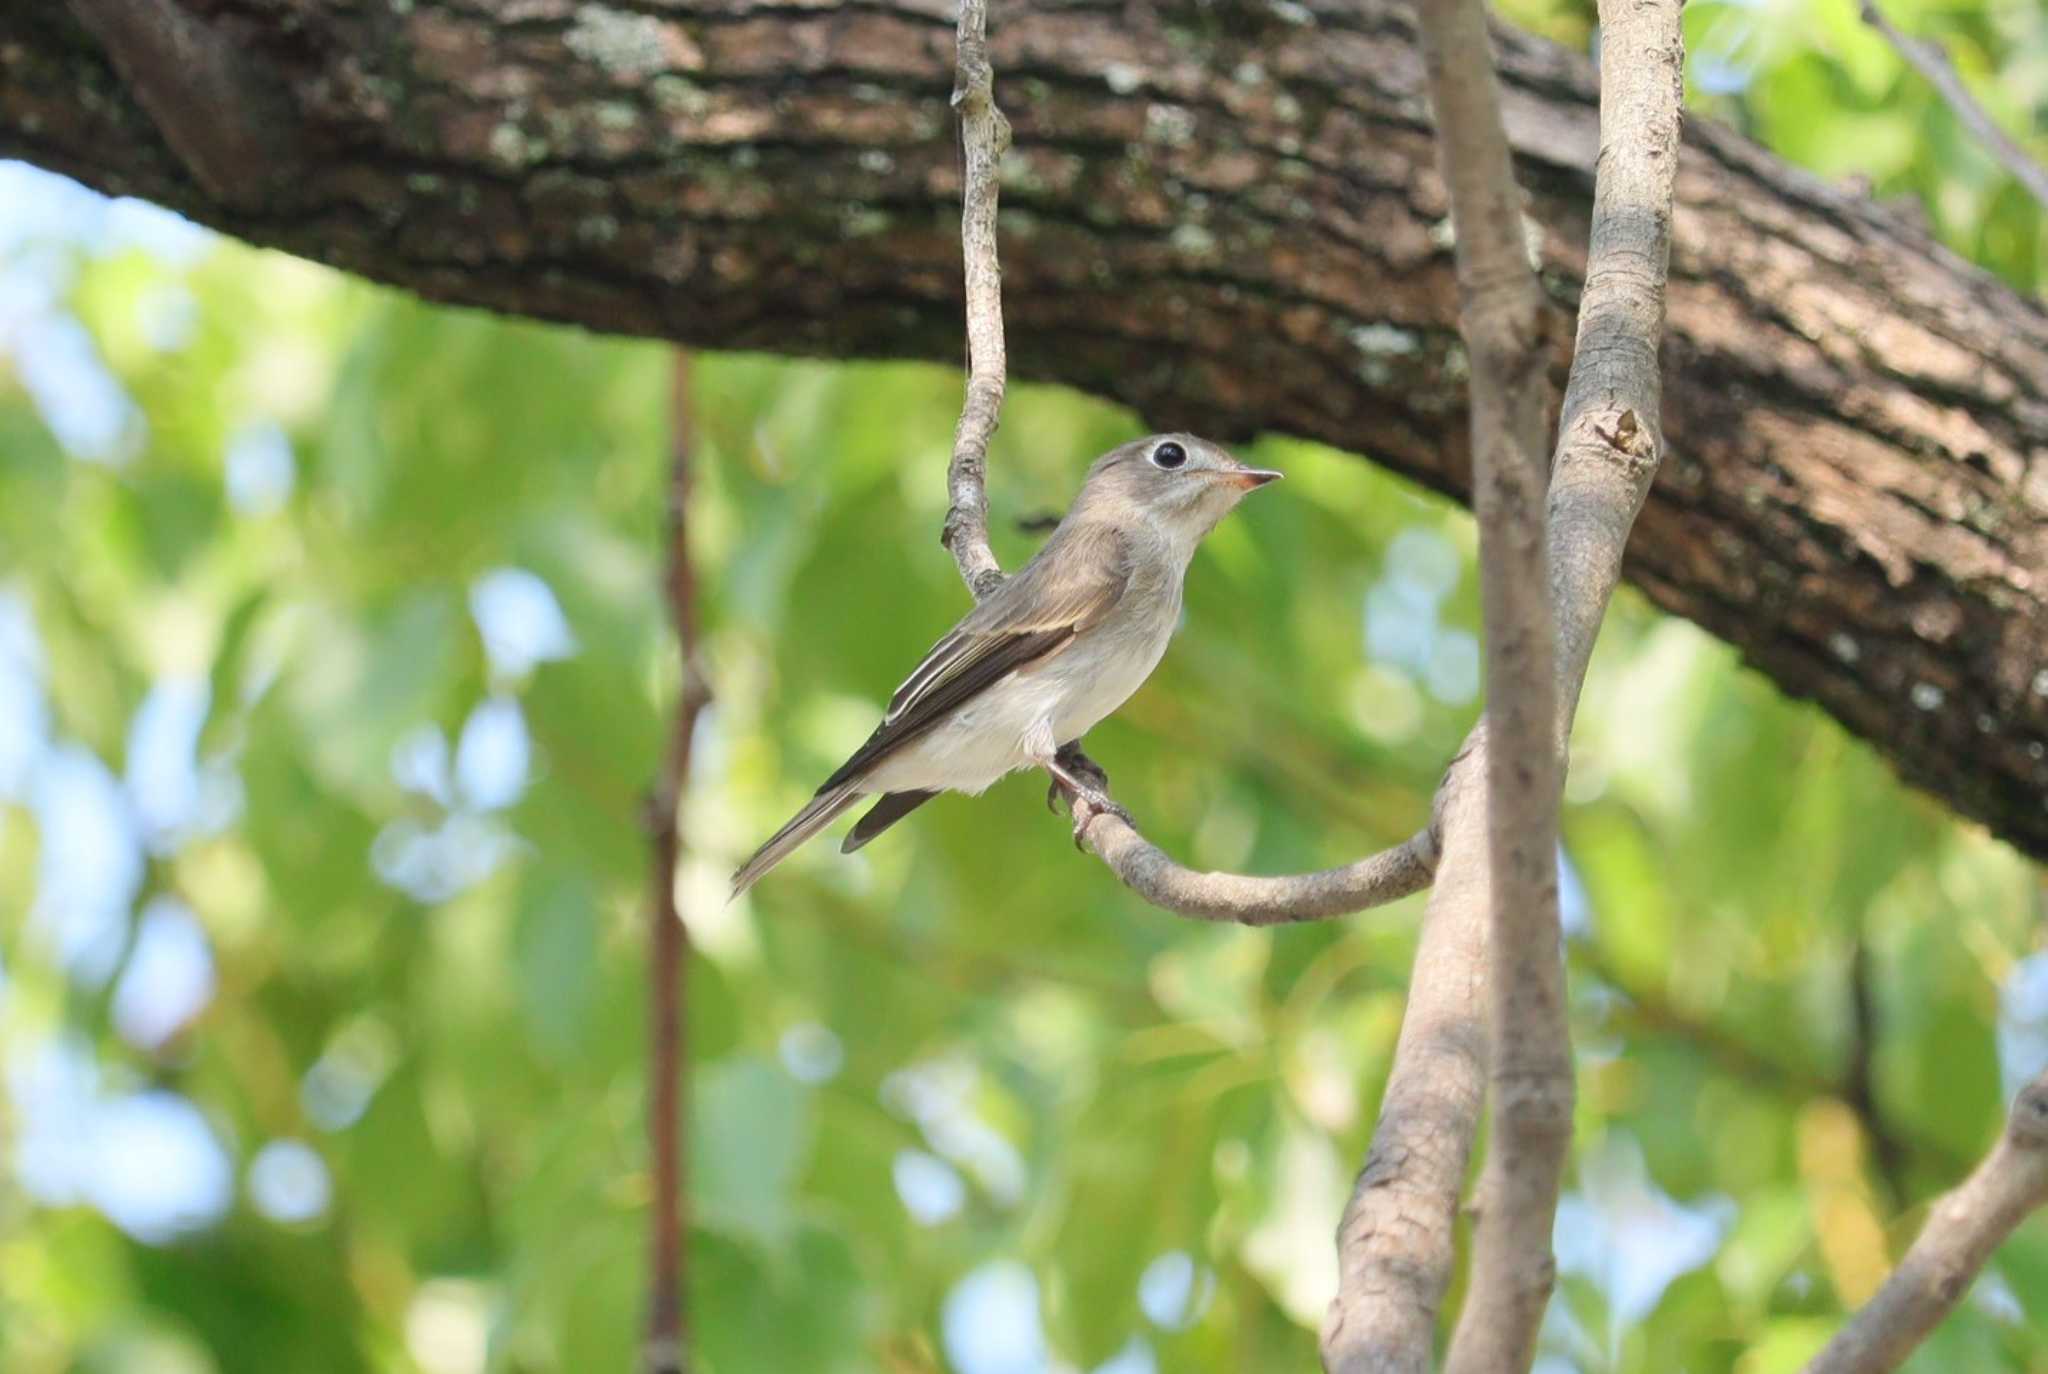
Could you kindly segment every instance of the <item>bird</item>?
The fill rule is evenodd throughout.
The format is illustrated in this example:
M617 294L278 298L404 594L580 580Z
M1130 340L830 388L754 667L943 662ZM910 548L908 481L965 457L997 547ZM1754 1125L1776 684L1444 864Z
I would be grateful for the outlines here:
M1043 767L1052 777L1052 792L1122 815L1103 789L1106 778L1077 753L1080 737L1123 704L1156 669L1180 620L1185 573L1200 542L1246 495L1283 474L1243 464L1219 445L1179 432L1127 442L1095 460L1069 510L1033 558L970 611L936 643L892 696L881 723L802 808L734 872L731 888L735 899L862 797L880 797L843 840L842 853L854 852L943 790L976 795L1013 770Z

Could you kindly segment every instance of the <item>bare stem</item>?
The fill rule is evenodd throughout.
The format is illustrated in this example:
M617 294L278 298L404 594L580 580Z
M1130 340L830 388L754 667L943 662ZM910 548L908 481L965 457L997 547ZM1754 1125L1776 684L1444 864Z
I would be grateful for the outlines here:
M1879 1374L1896 1368L1956 1305L1997 1248L2026 1217L2048 1201L2048 1071L2019 1092L1997 1145L1961 1185L1938 1201L1905 1257L1877 1292L1807 1367L1807 1374Z
M993 99L993 72L987 55L986 0L960 0L957 27L957 72L952 101L959 114L963 150L962 237L968 348L968 380L948 473L949 508L941 540L954 557L964 581L978 602L1003 583L1004 575L990 545L986 477L988 449L999 419L1007 379L997 226L1001 160L1010 142L1010 126Z
M649 976L648 1131L652 1178L646 1338L642 1366L646 1374L681 1374L688 1366L683 1151L685 1117L687 933L675 897L675 878L683 848L678 809L687 783L695 725L711 696L697 656L700 635L695 580L687 536L694 439L689 403L689 355L678 352L674 371L672 457L667 509L667 548L664 587L666 609L677 640L682 677L661 772L648 805L652 855L649 876L650 951Z
M1960 121L2042 206L2048 207L2048 167L2033 158L1999 126L1980 102L1969 92L1945 51L1937 44L1909 36L1894 26L1873 0L1863 0L1862 19L1889 42L1904 61L1932 85Z
M1129 888L1155 907L1197 920L1265 926L1327 919L1386 904L1428 887L1436 870L1436 841L1430 830L1421 831L1395 846L1340 867L1293 875L1255 876L1187 869L1152 844L1128 822L1113 813L1089 813L1085 802L1076 802L1077 824L1085 842Z

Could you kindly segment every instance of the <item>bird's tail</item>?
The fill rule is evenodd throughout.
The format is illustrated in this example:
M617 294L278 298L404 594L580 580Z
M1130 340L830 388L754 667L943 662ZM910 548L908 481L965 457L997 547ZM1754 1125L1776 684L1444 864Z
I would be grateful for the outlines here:
M731 896L736 897L745 891L857 800L863 793L850 781L821 791L761 846L733 875Z

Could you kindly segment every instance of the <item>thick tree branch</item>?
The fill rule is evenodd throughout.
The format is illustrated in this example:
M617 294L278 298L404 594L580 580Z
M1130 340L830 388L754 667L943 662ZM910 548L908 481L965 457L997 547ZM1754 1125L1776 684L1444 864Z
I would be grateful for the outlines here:
M990 546L986 478L988 448L1000 418L1007 374L997 233L1001 161L1010 144L1010 125L995 103L986 36L986 0L960 0L956 34L957 72L952 102L959 113L964 166L961 222L968 343L968 379L948 472L949 508L941 536L977 602L1003 583L1004 576Z
M1573 1083L1557 899L1557 832L1561 788L1553 627L1545 569L1546 422L1551 392L1546 368L1554 318L1532 271L1481 0L1424 0L1420 7L1423 47L1443 175L1450 192L1461 308L1460 329L1470 354L1474 509L1479 524L1486 691L1484 884L1445 885L1434 920L1486 928L1493 1132L1482 1185L1469 1288L1446 1364L1451 1374L1520 1374L1533 1360L1536 1331L1553 1285L1552 1223L1570 1143ZM1475 902L1469 913L1448 908L1464 892Z
M890 0L817 9L733 0L666 0L657 8L523 0L516 24L446 0L387 6L323 0L207 0L204 11L276 79L311 147L286 204L248 212L205 193L87 33L60 6L0 6L0 150L171 206L229 231L443 299L713 347L960 360L959 171L949 138L955 50L951 4ZM1628 553L1628 574L1659 603L1726 638L1791 694L1814 697L1918 783L2034 854L2048 857L2048 442L2048 313L1929 243L1917 229L1856 195L1787 168L1723 129L1687 129L1673 241L1667 423L1688 440L1661 472ZM990 41L999 96L1017 124L1002 195L1008 342L1016 376L1065 381L1132 405L1151 422L1232 439L1270 428L1352 448L1451 494L1466 491L1469 469L1454 286L1409 5L1398 0L1320 0L1217 17L1191 0L1162 0L1137 24L1123 5L1010 0ZM1593 83L1583 61L1539 41L1497 38L1507 124L1552 300L1577 305L1598 138Z
M1863 20L1882 35L1906 63L1932 85L1958 119L1985 148L2043 206L2048 208L2048 168L2033 158L1995 122L1979 101L1970 93L1945 51L1937 44L1909 36L1896 27L1873 0L1864 0L1861 11Z
M1969 1178L1935 1204L1924 1226L1898 1267L1865 1305L1807 1367L1807 1374L1882 1374L1897 1367L1959 1302L1996 1249L2027 1216L2048 1201L2048 1073L2041 1074L2017 1094L2000 1140Z
M647 808L653 843L649 881L650 944L649 977L648 1131L653 1185L649 1214L649 1284L642 1368L646 1374L680 1374L689 1367L685 1301L686 1271L684 1180L687 932L676 901L675 882L682 849L679 810L687 783L696 724L711 695L698 658L699 622L688 526L694 442L688 354L678 353L674 370L671 471L667 506L664 602L676 639L681 671L679 691L661 771Z

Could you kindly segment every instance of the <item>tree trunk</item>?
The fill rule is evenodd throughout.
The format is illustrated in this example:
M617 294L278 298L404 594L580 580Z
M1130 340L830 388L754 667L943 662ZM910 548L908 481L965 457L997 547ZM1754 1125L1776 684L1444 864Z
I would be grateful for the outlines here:
M636 0L630 9L565 0L133 0L79 11L154 12L208 59L166 61L135 40L117 62L59 5L11 6L0 16L0 151L171 206L211 225L441 299L720 349L961 359L951 8L944 0ZM1685 137L1671 272L1666 424L1672 450L1631 541L1628 574L1658 602L1727 639L1791 694L1813 697L1923 786L2039 858L2048 851L2048 316L1882 209L1785 166L1725 130L1695 123ZM1272 428L1359 451L1460 498L1470 482L1455 287L1417 52L1405 5L1378 0L1191 6L1180 0L1010 0L991 35L998 99L1015 124L1001 216L1013 373L1072 384L1131 404L1154 422L1235 438ZM1570 307L1579 293L1597 134L1594 81L1582 59L1525 37L1500 38L1505 108L1551 295ZM260 112L241 138L219 136L219 110ZM234 174L231 153L254 145L278 163Z

